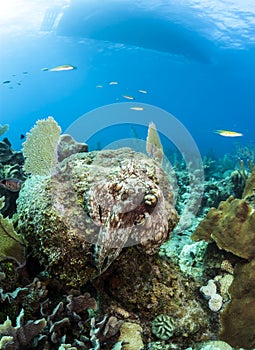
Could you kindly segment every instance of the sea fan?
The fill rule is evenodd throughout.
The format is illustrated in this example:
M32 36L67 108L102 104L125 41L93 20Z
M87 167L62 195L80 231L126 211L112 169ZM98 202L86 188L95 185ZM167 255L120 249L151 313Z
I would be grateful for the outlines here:
M60 127L53 117L49 117L46 119L37 121L35 126L26 135L26 140L23 144L23 153L25 160L24 169L26 173L30 173L33 175L52 175L57 169L58 165L57 152L57 148L60 136L61 131Z

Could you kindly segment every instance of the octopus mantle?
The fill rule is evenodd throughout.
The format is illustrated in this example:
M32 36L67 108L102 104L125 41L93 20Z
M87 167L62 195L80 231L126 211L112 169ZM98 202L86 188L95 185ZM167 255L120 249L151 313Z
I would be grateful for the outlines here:
M177 222L177 216L174 206L173 190L167 175L157 163L143 154L135 152L127 148L116 150L106 150L98 152L75 154L63 160L59 173L46 177L32 177L28 179L22 189L18 200L19 232L24 236L32 250L32 255L38 259L48 272L70 284L81 284L101 273L117 258L123 248L134 246L150 255L156 253L160 245L168 239L170 234Z

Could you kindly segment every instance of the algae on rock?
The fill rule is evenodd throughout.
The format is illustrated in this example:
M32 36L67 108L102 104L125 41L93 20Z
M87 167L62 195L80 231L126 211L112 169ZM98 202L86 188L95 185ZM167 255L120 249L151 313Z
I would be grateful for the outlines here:
M9 258L14 259L19 265L23 265L25 262L25 246L23 238L15 232L12 222L9 218L4 218L0 213L0 261ZM4 202L3 198L0 198L0 210L4 206Z

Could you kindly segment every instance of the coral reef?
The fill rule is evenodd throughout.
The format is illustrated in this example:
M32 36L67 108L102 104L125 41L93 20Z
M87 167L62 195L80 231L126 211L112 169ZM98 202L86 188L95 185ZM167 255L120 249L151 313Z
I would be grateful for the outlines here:
M24 181L26 177L24 173L23 168L24 159L22 153L15 151L11 148L11 144L7 138L4 138L0 143L0 180L9 179L19 179ZM1 212L4 217L8 216L11 217L15 213L16 209L16 200L19 193L10 191L4 187L0 185L0 196L5 196L5 204L1 211Z
M231 196L225 202L221 202L218 209L211 208L204 220L202 220L191 237L196 240L203 239L209 241L214 240L219 248L232 253L236 256L247 260L251 262L238 261L234 269L234 277L228 274L218 280L221 287L221 292L224 297L230 296L231 300L226 306L221 314L221 330L219 334L219 338L236 347L244 347L251 350L255 346L254 333L255 316L253 311L255 308L255 296L254 292L255 286L255 277L254 273L255 261L255 235L254 192L253 185L255 181L255 172L253 171L250 178L247 180L242 199L235 199ZM226 269L229 270L229 265Z
M88 281L107 268L125 246L136 245L142 250L149 254L155 254L162 243L167 240L177 221L177 216L173 206L173 193L167 175L155 163L144 155L128 149L121 149L114 151L106 151L74 154L62 161L60 171L53 176L38 177L34 176L27 180L20 191L17 208L19 217L18 227L19 233L23 234L32 249L32 253L47 270L50 275L53 271L54 276L72 285L80 285Z
M6 321L0 326L0 349L7 350L18 350L28 346L35 337L39 335L40 332L44 329L46 325L46 321L44 318L34 321L31 320L26 323L24 321L24 310L23 308L17 318L15 327L12 326L11 320L7 317Z
M78 290L68 290L66 295L55 286L50 286L36 278L33 282L23 287L19 287L11 292L5 292L0 289L0 296L1 308L0 317L3 318L4 314L9 314L12 320L17 318L18 321L16 327L11 326L11 322L9 316L0 329L0 341L6 342L6 337L12 336L13 347L9 349L23 349L25 345L29 345L31 349L43 349L47 350L55 349L65 343L67 339L73 347L76 345L78 349L86 348L84 344L90 342L91 338L86 336L89 332L86 326L87 321L90 313L95 312L98 306L96 301L88 292L82 293ZM20 310L22 310L20 316L17 316ZM33 337L37 338L31 343ZM43 324L43 329L38 326ZM23 337L20 341L20 339L23 333Z
M0 141L0 151L3 155L0 170L2 179L14 177L25 181L20 192L14 194L4 188L0 188L0 194L4 194L6 203L13 196L19 197L17 214L15 205L2 208L7 210L0 221L5 226L6 215L16 236L16 231L27 239L27 263L19 266L4 253L0 260L0 348L6 349L71 350L103 349L108 350L159 350L182 349L188 350L231 349L230 345L217 339L222 339L237 348L255 348L254 339L255 280L254 273L255 264L252 226L253 222L255 173L248 179L248 172L234 171L233 158L226 156L221 162L209 156L204 163L206 175L205 191L197 219L186 213L183 217L183 222L192 222L188 228L175 227L178 220L174 207L173 181L169 169L165 172L160 167L162 148L154 125L150 125L147 146L151 159L129 149L121 149L114 151L87 152L87 146L76 142L68 135L59 136L60 128L51 117L43 121L39 121L28 138L25 148L38 147L48 139L43 136L50 124L54 130L54 135L47 149L40 148L41 163L34 159L34 152L26 153L26 171L33 173L27 180L22 167L24 160L22 154L12 150L8 140ZM197 203L189 194L190 182L196 180L188 178L188 167L174 163L178 186L177 209L181 215L187 202ZM194 230L193 238L207 240L194 243L189 237ZM208 207L216 207L223 200L218 209ZM171 241L165 242L171 234ZM245 191L242 198L244 183Z
M142 255L138 250L129 248L110 266L108 270L95 281L95 285L99 293L100 304L104 313L109 314L125 319L127 314L129 320L136 320L138 316L144 331L144 338L150 341L159 339L151 333L151 322L159 315L164 315L164 317L174 319L174 334L169 341L178 344L180 348L184 348L184 344L188 346L192 340L202 340L205 334L210 335L208 331L209 325L208 316L201 306L196 297L199 285L191 277L185 278L178 267L171 262L158 257ZM122 310L128 310L128 314L125 312Z

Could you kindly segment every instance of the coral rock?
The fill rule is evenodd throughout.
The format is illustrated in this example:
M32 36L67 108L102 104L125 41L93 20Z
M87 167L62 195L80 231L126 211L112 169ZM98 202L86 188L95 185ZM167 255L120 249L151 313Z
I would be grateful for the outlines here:
M210 240L214 239L219 248L231 252L240 257L250 260L255 257L255 213L252 207L243 199L234 199L233 197L229 197L228 201L222 202L217 209L211 208L204 220L199 224L192 236L192 239L197 240L201 239Z
M125 344L122 347L123 350L142 350L144 347L141 334L142 334L142 329L140 325L135 323L125 322L121 326L120 330L120 334L119 341L121 341Z
M19 232L23 234L33 250L33 254L46 269L56 277L65 281L72 285L81 285L104 271L118 256L124 247L136 245L147 254L155 254L162 243L166 241L177 222L177 215L173 205L173 191L166 173L152 160L140 153L124 148L124 149L74 154L67 158L60 164L61 168L59 172L52 176L33 176L25 182L18 198Z
M221 319L222 329L219 337L231 345L236 348L243 347L249 349L253 349L255 345L254 331L255 319L255 259L249 263L237 266L234 272L234 280L229 288L229 292L231 296L231 303L229 303L223 311Z
M88 148L87 144L83 143L76 142L70 135L66 134L61 134L60 137L57 150L58 161L60 162L71 155L77 153L87 152Z

